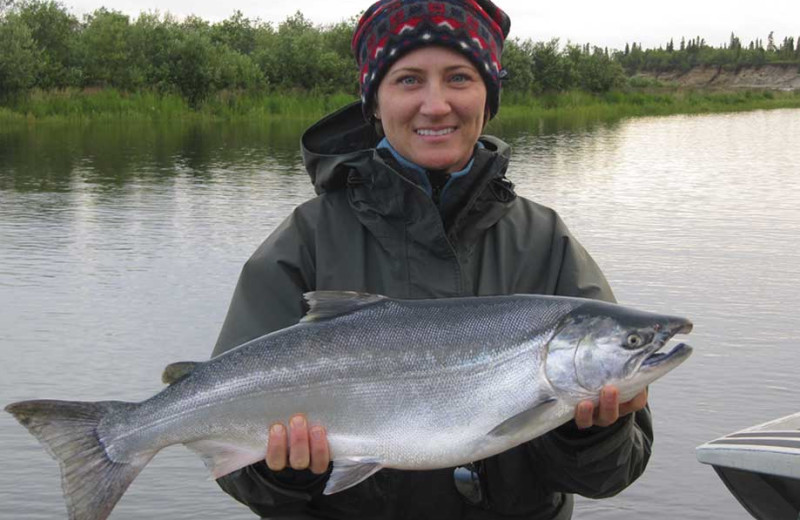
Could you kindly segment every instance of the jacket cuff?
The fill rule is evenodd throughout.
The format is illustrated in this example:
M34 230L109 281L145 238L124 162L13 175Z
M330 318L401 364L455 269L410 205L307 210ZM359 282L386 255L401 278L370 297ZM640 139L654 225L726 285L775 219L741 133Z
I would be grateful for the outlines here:
M629 414L607 427L594 426L584 430L578 429L573 420L547 434L548 441L554 444L559 451L572 460L574 466L579 468L596 463L608 457L617 450L631 438L631 433L634 426L634 414Z
M267 467L265 463L260 463L254 468L263 481L265 485L274 491L291 497L308 501L314 496L320 494L323 490L330 474L330 467L327 472L320 475L315 474L308 470L295 470L288 467L282 471L274 472Z

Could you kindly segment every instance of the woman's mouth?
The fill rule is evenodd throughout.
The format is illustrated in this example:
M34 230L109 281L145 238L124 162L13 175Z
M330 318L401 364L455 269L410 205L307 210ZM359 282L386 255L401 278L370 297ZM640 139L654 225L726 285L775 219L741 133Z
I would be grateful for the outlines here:
M447 128L435 129L425 128L417 129L416 132L418 135L426 137L435 137L444 136L452 133L457 129L454 127L445 127Z

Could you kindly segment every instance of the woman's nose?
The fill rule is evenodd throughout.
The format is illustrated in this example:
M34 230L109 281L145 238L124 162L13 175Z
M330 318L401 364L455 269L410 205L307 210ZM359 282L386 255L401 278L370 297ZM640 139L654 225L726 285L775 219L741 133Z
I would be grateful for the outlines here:
M436 117L447 115L452 110L444 86L434 82L428 84L422 104L420 109L420 113L427 116Z

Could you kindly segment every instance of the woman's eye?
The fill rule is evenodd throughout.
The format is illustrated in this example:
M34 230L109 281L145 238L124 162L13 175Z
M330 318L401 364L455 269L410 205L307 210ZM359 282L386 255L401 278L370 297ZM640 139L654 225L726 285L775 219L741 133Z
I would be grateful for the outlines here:
M416 77L412 76L405 76L398 79L398 83L402 84L403 85L413 85L417 83L418 82Z
M475 79L472 75L465 73L457 73L450 76L450 81L454 83L467 83L472 81Z

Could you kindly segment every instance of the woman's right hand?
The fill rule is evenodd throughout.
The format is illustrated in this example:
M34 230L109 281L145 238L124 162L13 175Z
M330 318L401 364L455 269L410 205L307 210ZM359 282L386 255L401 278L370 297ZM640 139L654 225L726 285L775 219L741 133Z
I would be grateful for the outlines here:
M317 425L309 427L306 417L300 413L291 417L288 430L283 423L276 423L271 426L269 432L266 461L268 467L273 471L282 471L287 465L296 470L303 470L308 469L315 474L322 474L327 471L330 461L330 451L325 429L321 426Z

